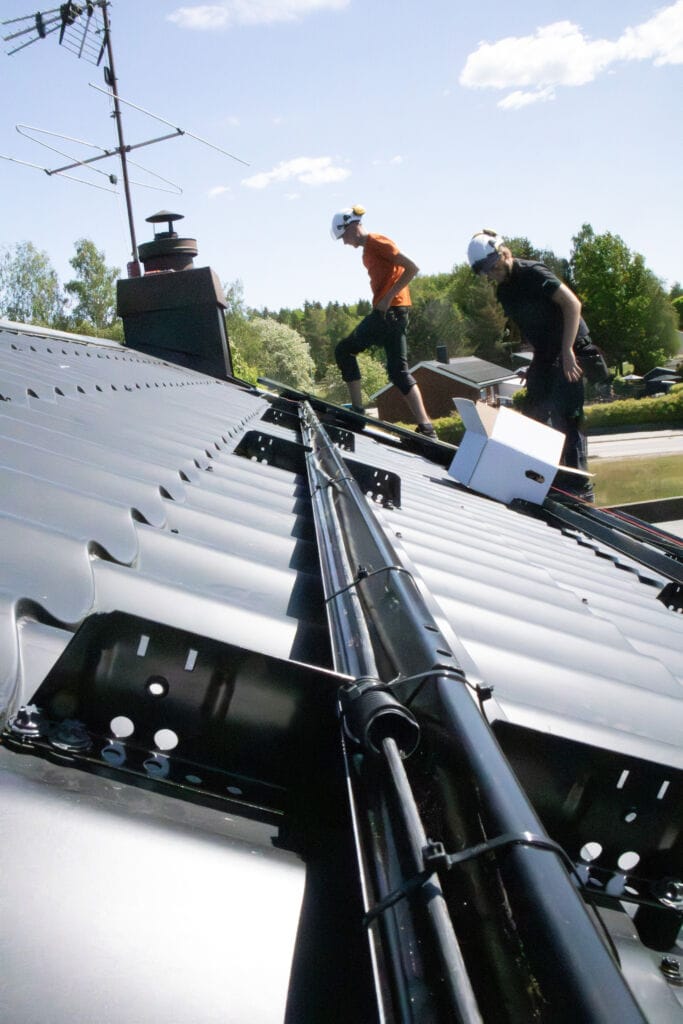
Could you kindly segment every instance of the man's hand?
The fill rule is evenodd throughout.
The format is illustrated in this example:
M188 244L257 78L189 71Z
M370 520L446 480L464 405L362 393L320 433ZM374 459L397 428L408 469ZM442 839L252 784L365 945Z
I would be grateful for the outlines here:
M562 353L562 368L565 378L569 381L574 383L579 381L583 377L583 372L575 356L573 349Z

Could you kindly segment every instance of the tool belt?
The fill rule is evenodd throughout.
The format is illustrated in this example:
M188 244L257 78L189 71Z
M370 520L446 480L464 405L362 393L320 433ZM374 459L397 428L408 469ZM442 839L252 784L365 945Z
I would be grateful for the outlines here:
M574 344L574 352L585 378L590 383L595 384L607 382L609 376L609 371L604 354L600 348L593 343L589 335L577 338Z

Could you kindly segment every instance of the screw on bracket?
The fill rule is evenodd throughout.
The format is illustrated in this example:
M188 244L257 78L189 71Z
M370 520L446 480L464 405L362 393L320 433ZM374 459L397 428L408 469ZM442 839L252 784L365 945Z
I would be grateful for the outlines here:
M90 748L92 741L85 725L78 720L66 719L53 727L50 732L50 743L57 750L68 752L84 751Z
M653 893L662 905L670 909L677 910L679 913L683 911L683 883L680 879L666 878L653 887Z
M683 985L683 977L681 974L680 962L675 958L668 956L664 956L660 963L660 970L671 984L679 985Z
M43 730L42 713L36 705L28 705L19 707L16 715L8 722L9 730L13 735L24 740L39 739Z

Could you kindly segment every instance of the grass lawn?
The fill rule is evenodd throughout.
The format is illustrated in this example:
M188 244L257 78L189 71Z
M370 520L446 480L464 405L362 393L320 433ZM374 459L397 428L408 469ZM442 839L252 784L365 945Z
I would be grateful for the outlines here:
M624 459L589 459L589 470L596 475L593 480L597 506L609 506L661 498L683 496L683 460L680 455L665 455L663 456L633 457Z

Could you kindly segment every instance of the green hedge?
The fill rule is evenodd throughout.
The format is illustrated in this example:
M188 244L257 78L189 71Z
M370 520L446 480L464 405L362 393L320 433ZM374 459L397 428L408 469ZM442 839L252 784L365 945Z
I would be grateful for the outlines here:
M673 386L667 395L654 398L628 399L586 406L584 428L589 429L604 427L646 424L683 424L683 382ZM460 417L456 414L435 420L434 424L440 440L455 445L459 444L464 434L464 426ZM518 411L524 393L520 391L515 394L513 402ZM410 430L414 429L414 425L400 422L398 425Z
M437 431L440 440L457 446L461 441L465 431L464 425L459 415L456 414L434 420L434 425ZM415 430L415 424L399 422L395 425L408 430Z
M663 396L648 398L620 400L608 403L585 406L585 425L588 429L607 426L623 426L645 424L683 424L683 384L673 385L670 392Z

